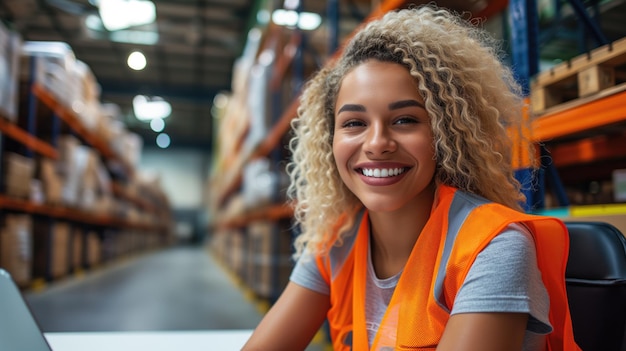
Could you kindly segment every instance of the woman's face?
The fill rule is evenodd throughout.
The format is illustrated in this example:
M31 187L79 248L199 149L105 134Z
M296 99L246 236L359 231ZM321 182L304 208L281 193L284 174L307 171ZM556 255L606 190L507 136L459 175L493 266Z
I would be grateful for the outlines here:
M434 176L436 165L434 155L432 130L423 99L418 92L416 82L405 67L398 64L370 60L357 66L344 77L338 93L335 109L335 119L333 145L333 152L337 168L344 183L371 212L390 212L409 206L419 206L426 195L432 199L432 191L428 190Z

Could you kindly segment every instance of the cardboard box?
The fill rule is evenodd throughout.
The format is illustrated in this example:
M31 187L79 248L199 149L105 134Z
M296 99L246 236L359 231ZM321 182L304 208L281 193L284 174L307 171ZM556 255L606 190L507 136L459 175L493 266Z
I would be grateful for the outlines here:
M9 272L18 286L23 287L27 287L32 280L33 243L32 218L28 215L4 214L0 231L0 266Z
M102 246L100 238L97 233L93 231L89 231L86 235L86 259L88 266L92 267L101 263L102 261Z
M259 296L272 299L277 297L286 285L293 266L293 262L291 258L292 250L292 235L286 221L277 222L273 221L257 221L252 223L248 226L247 247L245 280L247 284Z
M35 221L33 226L34 244L34 250L33 273L36 277L40 277L48 280L61 278L67 275L69 271L70 257L70 230L71 228L69 223L47 218L42 218Z
M73 273L83 268L84 263L85 241L84 230L78 226L72 227L71 233L70 246L71 244L70 255L71 256L70 263L70 269Z
M20 82L27 82L31 80L43 87L48 91L64 106L71 109L74 98L73 90L70 77L72 68L75 65L76 59L73 51L67 43L61 42L37 41L25 41L22 46L20 68Z
M250 274L252 275L253 279L251 286L252 290L260 297L271 299L276 299L280 294L287 284L293 267L291 256L287 255L278 255L258 254L252 258L251 270Z
M57 161L47 158L40 158L39 175L42 185L45 203L53 205L57 205L62 203L62 194L63 182L57 166Z
M4 152L4 166L5 170L4 177L4 193L9 196L25 199L29 199L31 194L31 182L34 176L35 168L35 161L31 158L26 157L13 152Z

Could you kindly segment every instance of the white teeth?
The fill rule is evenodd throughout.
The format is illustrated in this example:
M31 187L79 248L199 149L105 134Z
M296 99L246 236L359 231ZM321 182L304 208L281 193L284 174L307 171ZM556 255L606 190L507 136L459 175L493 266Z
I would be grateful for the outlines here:
M382 178L389 177L397 176L405 171L405 168L381 169L368 169L364 168L362 169L361 170L362 174L368 177Z

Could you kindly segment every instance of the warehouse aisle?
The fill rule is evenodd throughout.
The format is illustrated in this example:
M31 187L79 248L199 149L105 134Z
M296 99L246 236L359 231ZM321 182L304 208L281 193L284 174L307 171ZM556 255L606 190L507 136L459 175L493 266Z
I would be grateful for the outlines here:
M29 292L25 296L44 332L91 331L203 330L210 329L253 329L262 317L254 302L244 296L244 292L218 263L210 255L204 246L178 246L126 259L89 272L81 276L71 277L52 284L40 292Z

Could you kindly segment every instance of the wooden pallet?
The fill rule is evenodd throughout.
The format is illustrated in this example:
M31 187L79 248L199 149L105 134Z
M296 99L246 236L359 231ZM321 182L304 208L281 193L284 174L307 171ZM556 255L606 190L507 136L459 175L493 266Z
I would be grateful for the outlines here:
M600 47L540 73L531 81L531 106L534 114L543 114L564 103L583 98L588 98L622 83L626 82L626 37L607 45Z

